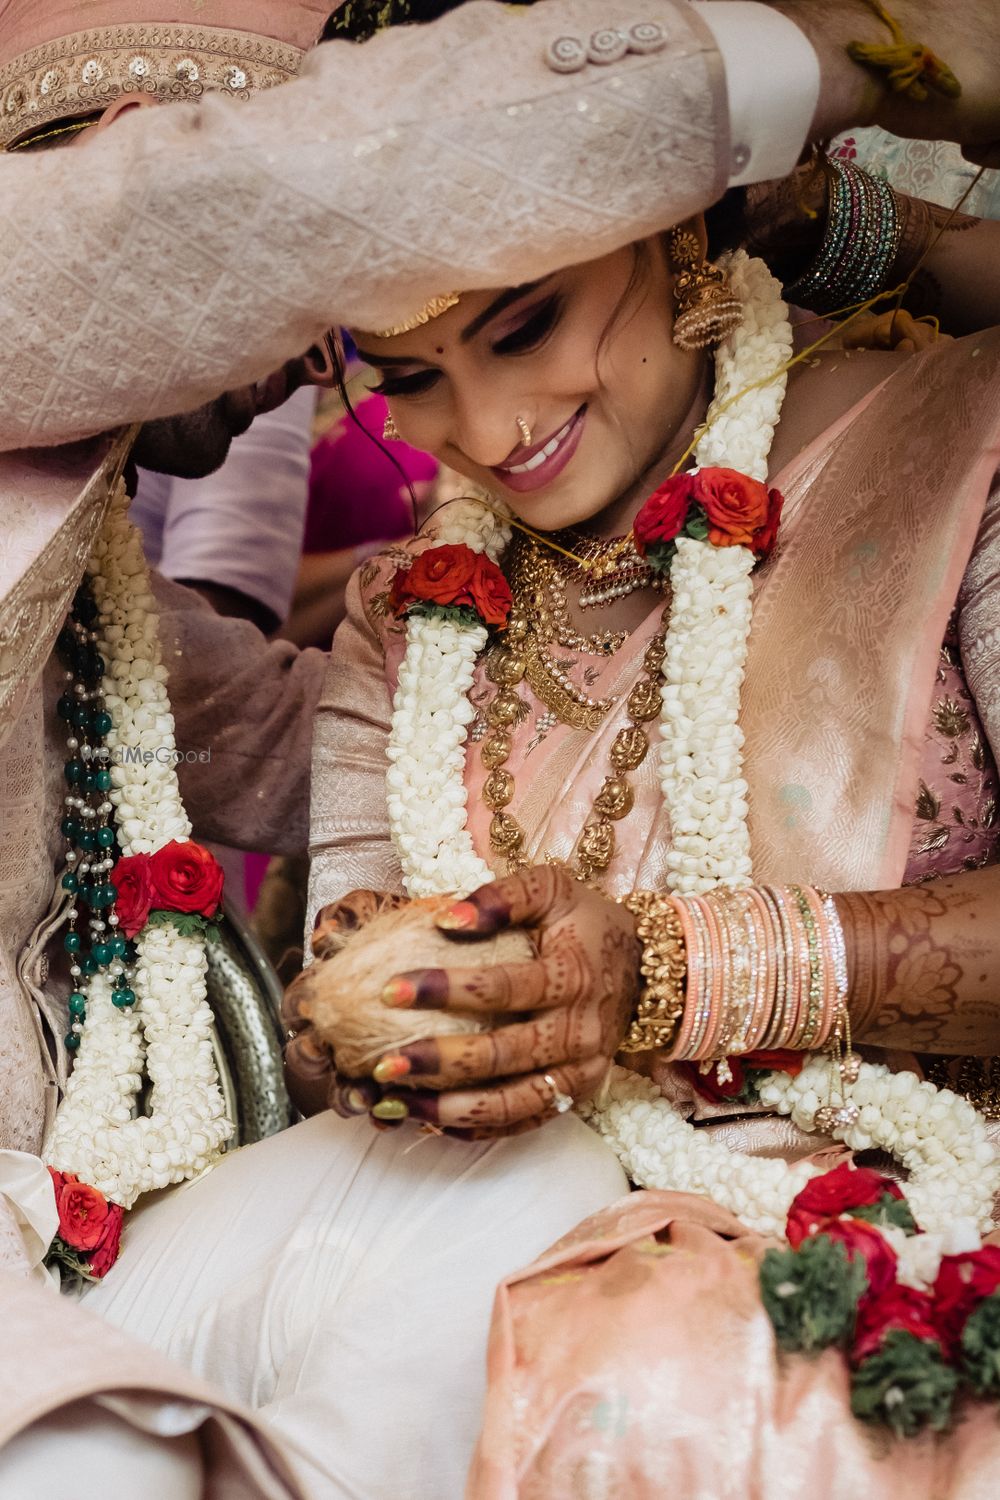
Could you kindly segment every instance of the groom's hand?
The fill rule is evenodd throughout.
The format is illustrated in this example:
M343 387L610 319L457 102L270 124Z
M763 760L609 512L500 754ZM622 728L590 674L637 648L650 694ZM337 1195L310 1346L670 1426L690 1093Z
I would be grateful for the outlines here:
M925 101L917 102L889 89L884 73L871 71L850 59L846 48L853 41L884 46L892 42L891 32L863 0L769 0L772 6L793 21L812 42L820 61L821 86L811 137L824 140L852 127L874 124L901 136L958 141L971 159L990 164L1000 163L1000 4L995 0L889 0L888 10L901 27L907 41L925 45L954 73L962 89L957 99L931 89Z

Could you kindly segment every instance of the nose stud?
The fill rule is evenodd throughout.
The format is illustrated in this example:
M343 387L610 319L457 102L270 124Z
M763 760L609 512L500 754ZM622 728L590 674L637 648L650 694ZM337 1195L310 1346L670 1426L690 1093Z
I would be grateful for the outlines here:
M527 422L521 415L516 416L516 424L519 430L521 436L522 444L526 448L532 445L532 435L530 427Z

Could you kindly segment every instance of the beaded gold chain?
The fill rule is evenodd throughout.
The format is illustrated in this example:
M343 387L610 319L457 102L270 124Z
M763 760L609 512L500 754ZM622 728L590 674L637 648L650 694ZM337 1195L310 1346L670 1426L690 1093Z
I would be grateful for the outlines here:
M483 788L483 799L493 814L489 833L492 850L506 859L508 873L514 873L528 865L524 830L508 810L515 793L515 777L505 766L511 752L513 729L523 715L523 701L515 689L524 678L535 689L529 673L533 653L532 626L520 601L512 615L502 643L491 652L486 674L499 688L486 710L487 733L479 751L488 773ZM669 616L669 605L662 614L662 630L645 649L642 674L628 695L626 706L630 722L617 732L609 752L610 767L578 839L568 868L576 878L588 882L606 871L614 855L616 843L615 823L628 816L634 804L634 790L626 774L641 765L650 747L645 725L658 716L661 706L662 666L665 654L664 640ZM597 728L599 724L585 724L566 718L575 727Z

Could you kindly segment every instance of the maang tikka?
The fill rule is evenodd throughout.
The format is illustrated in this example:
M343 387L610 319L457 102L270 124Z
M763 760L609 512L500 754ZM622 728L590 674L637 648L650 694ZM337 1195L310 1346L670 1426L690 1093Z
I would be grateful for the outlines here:
M743 319L743 310L724 271L706 259L696 236L691 232L677 228L667 234L668 257L675 276L673 291L676 307L673 328L673 342L683 350L696 350L720 343Z

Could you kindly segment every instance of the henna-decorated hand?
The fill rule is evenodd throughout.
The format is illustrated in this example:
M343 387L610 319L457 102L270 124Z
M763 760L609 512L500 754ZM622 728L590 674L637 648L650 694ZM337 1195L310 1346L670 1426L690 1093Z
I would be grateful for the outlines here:
M405 1084L382 1103L379 1114L404 1107L411 1117L472 1137L517 1133L553 1117L556 1092L581 1099L598 1090L626 1031L637 994L640 950L628 910L576 881L558 867L542 866L480 888L441 917L437 924L460 940L491 934L508 927L524 926L535 930L539 953L536 961L488 967L420 970L401 974L388 983L384 995L385 1004L516 1015L520 1018L493 1031L425 1038L381 1059L373 1076L382 1084Z
M303 1115L313 1115L328 1107L343 1116L368 1113L381 1097L382 1089L373 1080L348 1078L336 1072L331 1049L320 1039L310 1021L300 1013L299 1002L307 990L294 980L282 997L281 1016L287 1038L284 1054L285 1079L292 1101ZM311 945L315 960L320 961L337 953L346 938L386 908L402 904L406 898L400 895L356 889L337 902L321 908L316 916Z

